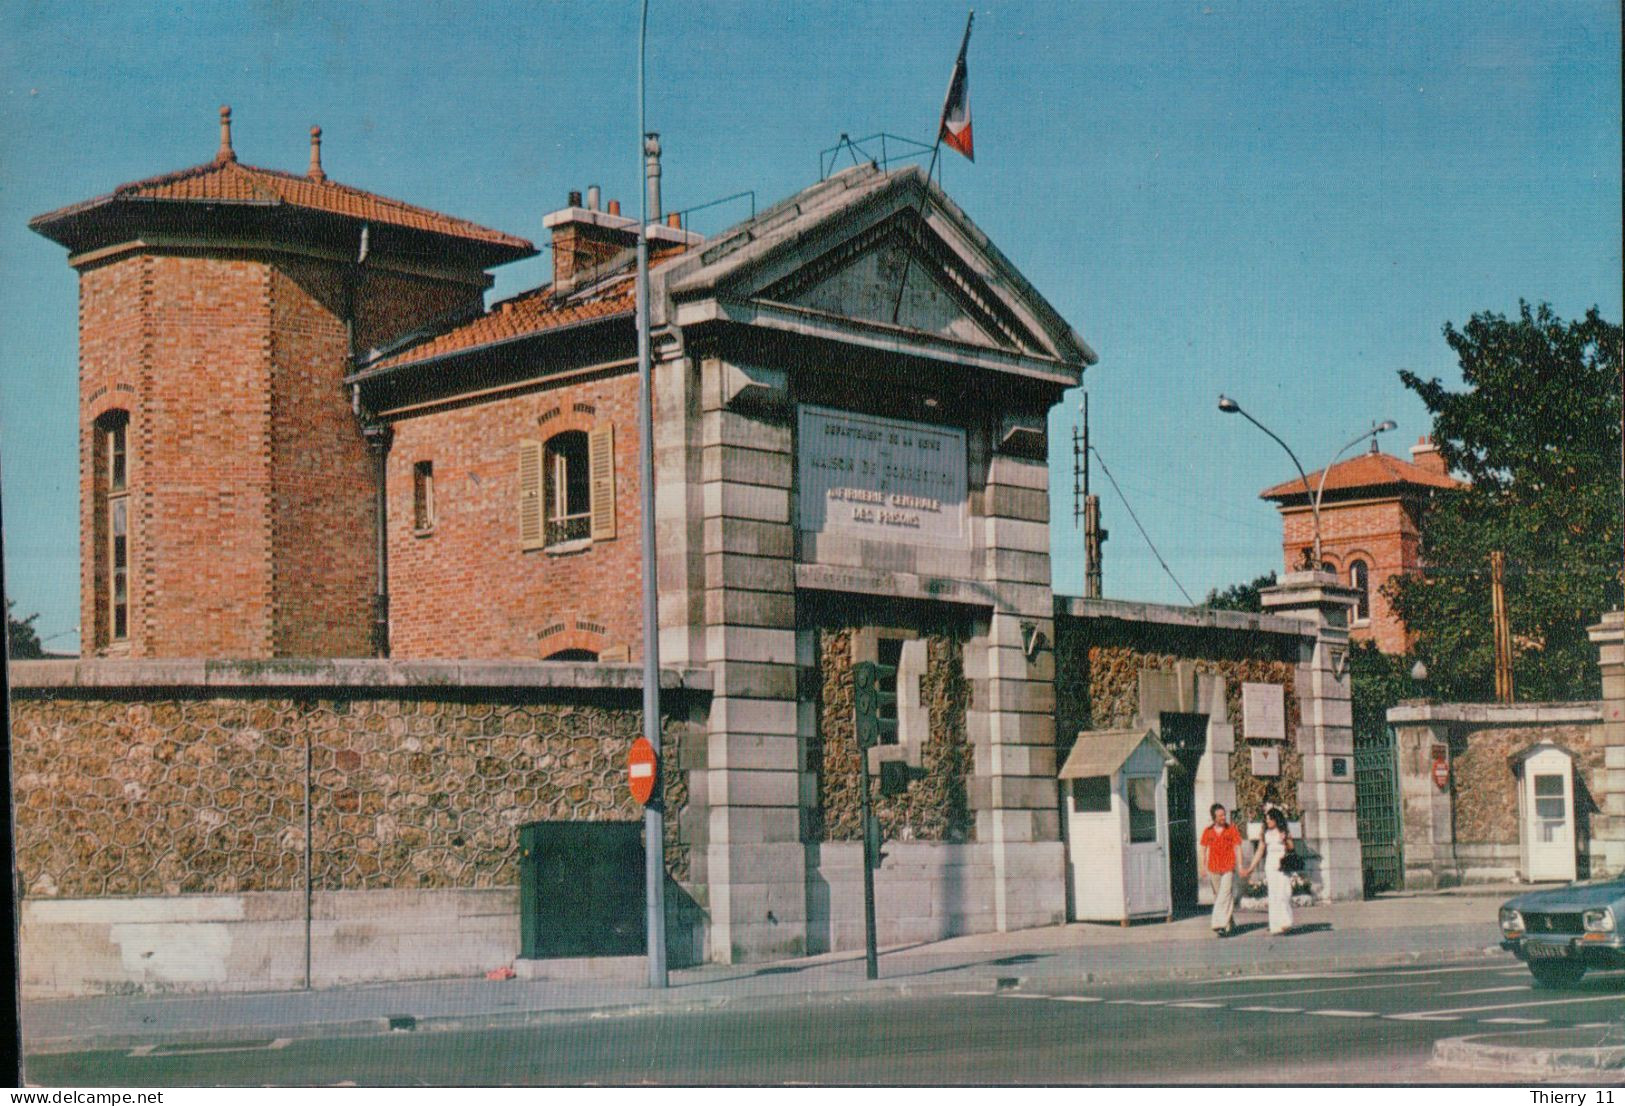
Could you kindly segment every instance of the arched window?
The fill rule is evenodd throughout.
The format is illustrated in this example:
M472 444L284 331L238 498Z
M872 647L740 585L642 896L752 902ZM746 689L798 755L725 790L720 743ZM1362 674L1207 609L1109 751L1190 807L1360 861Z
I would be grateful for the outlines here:
M556 651L543 659L550 661L573 662L598 662L599 654L588 649L574 648Z
M129 412L113 409L96 419L93 438L94 492L96 501L95 544L96 642L103 647L128 640L130 625L130 536L132 528L128 446Z
M1355 612L1355 621L1368 621L1370 617L1370 600L1369 571L1367 562L1355 558L1349 565L1349 583L1358 593Z

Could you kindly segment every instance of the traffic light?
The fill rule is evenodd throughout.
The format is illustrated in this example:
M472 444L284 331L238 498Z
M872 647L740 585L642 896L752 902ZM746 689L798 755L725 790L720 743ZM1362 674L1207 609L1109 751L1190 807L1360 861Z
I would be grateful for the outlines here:
M857 664L854 669L854 700L856 732L859 747L865 750L878 744L895 744L897 740L897 667L865 661Z

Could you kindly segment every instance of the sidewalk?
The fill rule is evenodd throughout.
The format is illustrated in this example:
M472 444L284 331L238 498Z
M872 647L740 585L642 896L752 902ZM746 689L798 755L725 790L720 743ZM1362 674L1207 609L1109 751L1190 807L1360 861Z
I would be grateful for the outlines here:
M1239 935L1222 941L1213 937L1205 914L1126 927L1082 923L1002 934L985 934L881 950L879 980L867 981L861 949L766 964L708 965L670 972L670 987L658 991L642 984L641 962L612 961L614 978L485 980L464 978L353 986L314 991L104 996L23 1002L24 1051L38 1053L210 1041L371 1035L395 1032L522 1026L564 1020L811 1001L847 1001L955 991L1015 988L1045 993L1081 983L1212 977L1258 971L1276 972L1386 966L1411 962L1504 957L1495 921L1496 905L1519 889L1496 886L1298 908L1298 931L1284 938L1266 934L1263 913L1238 912Z

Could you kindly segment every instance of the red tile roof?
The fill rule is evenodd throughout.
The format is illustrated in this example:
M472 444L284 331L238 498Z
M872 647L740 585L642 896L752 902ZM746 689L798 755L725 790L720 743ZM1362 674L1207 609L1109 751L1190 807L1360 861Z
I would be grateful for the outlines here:
M1401 485L1408 485L1444 489L1460 488L1465 485L1450 476L1438 473L1385 453L1377 452L1364 454L1331 466L1326 476L1325 491ZM1260 498L1286 500L1306 495L1302 479L1294 479L1273 486L1260 493ZM1321 469L1307 475L1310 489L1319 488Z
M245 165L232 159L217 161L119 186L112 193L50 212L30 220L29 226L42 232L50 225L101 206L122 201L157 201L260 205L283 205L465 239L533 254L532 242L464 220L338 183Z
M609 282L588 299L571 299L564 302L555 299L550 285L531 290L496 304L484 315L450 329L408 349L390 355L367 366L371 370L429 361L444 355L564 327L576 323L619 315L631 315L635 308L635 290L632 278L627 276Z

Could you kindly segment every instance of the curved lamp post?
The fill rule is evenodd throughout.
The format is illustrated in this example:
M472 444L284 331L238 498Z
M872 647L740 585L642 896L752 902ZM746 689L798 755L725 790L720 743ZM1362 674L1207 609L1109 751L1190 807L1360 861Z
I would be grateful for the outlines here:
M1322 563L1322 535L1320 517L1320 506L1326 480L1330 469L1342 455L1355 445L1369 438L1374 440L1377 435L1395 429L1397 424L1389 418L1360 433L1340 448L1322 470L1318 487L1311 491L1308 478L1298 458L1282 439L1253 417L1231 398L1222 394L1218 398L1218 410L1227 413L1239 413L1278 443L1288 454L1298 471L1311 507L1314 539L1313 549L1314 569L1320 571Z

